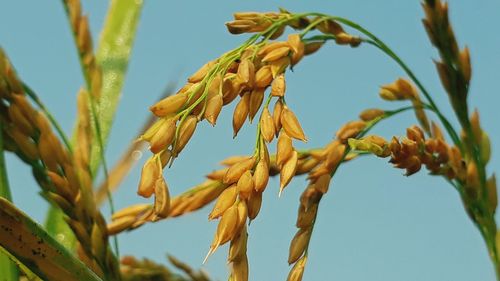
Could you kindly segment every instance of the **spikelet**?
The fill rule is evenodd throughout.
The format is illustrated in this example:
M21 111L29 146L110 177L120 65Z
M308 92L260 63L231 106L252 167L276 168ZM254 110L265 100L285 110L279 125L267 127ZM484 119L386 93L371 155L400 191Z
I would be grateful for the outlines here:
M240 177L248 170L252 169L253 166L256 160L252 157L250 157L246 159L239 162L238 162L230 167L226 173L222 181L226 184L231 184L237 182Z
M238 194L238 189L237 185L232 185L224 190L220 195L215 204L210 214L209 215L209 220L211 220L220 217L227 209L233 205L235 201Z
M279 75L273 80L271 87L271 95L274 96L279 97L283 97L285 93L286 89L286 86L285 77L283 73Z
M270 142L273 140L275 133L274 121L269 111L268 107L265 107L263 110L260 121L261 134L266 142Z
M283 104L281 100L282 99L278 99L275 104L273 111L273 118L274 126L276 133L276 137L278 137L278 135L282 127L281 120L281 115L283 108Z
M237 134L243 125L248 115L249 111L250 98L250 94L246 92L241 98L239 102L235 108L233 115L233 138L237 136Z
M277 144L276 163L280 168L290 157L291 157L294 150L293 147L291 138L290 138L286 132L281 132L278 138Z
M269 179L269 165L267 161L264 160L266 159L261 159L256 166L255 171L253 177L254 183L254 187L257 192L263 192L265 189L268 183Z
M280 120L284 130L291 137L302 141L307 142L307 139L299 122L297 118L293 112L286 106L284 106L282 111Z
M222 95L217 94L208 100L207 103L206 109L204 113L204 116L207 120L212 126L215 126L218 117L221 111L223 104L223 100Z
M161 177L156 180L154 188L155 197L154 208L154 214L160 218L164 218L168 216L170 209L170 197L168 187L166 182L163 177Z
M311 229L307 228L305 229L299 229L299 230L294 237L291 242L289 250L288 263L291 264L297 262L297 261L303 254L306 248L310 238L311 234Z
M248 199L254 189L254 183L251 171L249 170L248 170L242 174L237 183L237 187L239 191L239 197L243 199Z
M377 108L373 108L371 109L367 109L360 113L359 118L364 121L367 122L379 117L385 114L385 111Z
M158 162L157 158L153 156L147 160L142 169L140 181L137 193L141 196L148 198L154 193L155 187L155 183L158 178L161 177L161 170L159 169Z
M305 265L307 261L307 256L303 256L302 258L297 261L291 270L288 276L287 281L301 281L304 271Z
M297 151L293 151L291 157L284 163L280 173L280 195L283 190L288 184L291 180L295 174L295 173L297 166L298 155Z
M150 107L150 111L155 115L158 117L164 117L170 114L175 113L182 108L187 101L188 100L188 96L186 92L183 92L178 94L167 97Z
M186 145L188 143L194 132L198 121L196 117L191 115L191 116L187 117L181 124L179 129L179 133L175 144L173 149L173 153L174 155L178 155Z
M269 65L265 65L259 69L258 70L255 75L255 87L260 88L265 88L269 86L273 80L273 76L271 71L271 67Z
M264 93L265 89L263 88L256 88L250 93L249 110L248 116L251 123L253 119L257 113L260 108L261 105L264 97Z
M150 151L156 154L165 149L173 142L175 136L176 126L176 121L173 117L168 119L159 127L157 132L153 135L150 141Z

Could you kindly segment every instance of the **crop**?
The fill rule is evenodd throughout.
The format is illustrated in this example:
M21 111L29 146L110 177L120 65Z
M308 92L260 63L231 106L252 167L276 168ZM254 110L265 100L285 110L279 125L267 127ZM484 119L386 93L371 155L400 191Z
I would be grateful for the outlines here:
M98 49L94 50L88 21L78 0L63 1L78 53L85 84L77 94L77 117L73 138L68 137L37 94L16 72L15 65L4 51L0 52L1 159L0 240L3 255L0 264L6 280L132 280L210 280L206 273L194 269L171 256L169 262L183 274L175 273L165 265L129 256L120 257L116 234L141 228L209 207L208 219L218 224L205 261L224 244L229 244L227 260L230 265L229 281L249 280L250 273L246 242L251 238L250 223L259 216L264 192L270 192L270 177L279 177L278 197L287 192L287 187L296 177L305 176L307 183L299 199L296 223L297 232L291 241L287 260L290 267L287 281L301 280L308 263L309 247L322 199L328 192L332 181L346 163L365 157L385 158L395 168L404 170L404 176L426 171L457 191L465 211L482 236L498 279L500 275L500 258L497 246L497 228L495 217L498 200L495 174L489 172L488 163L491 157L490 138L480 123L479 110L470 109L468 97L472 76L471 55L468 48L458 43L448 16L448 5L441 1L426 0L422 4L425 15L423 25L439 56L434 60L437 75L449 100L454 116L445 116L430 93L409 66L383 41L365 28L346 18L313 12L296 13L281 9L276 12L237 12L225 26L231 34L242 34L247 40L199 67L175 93L164 96L150 107L151 116L141 133L116 166L109 170L104 153L125 76L142 5L141 1L112 1ZM287 103L288 74L304 60L331 44L347 48L373 47L392 60L401 68L403 75L380 87L379 97L391 105L398 102L405 105L393 109L369 108L361 112L357 120L347 120L323 146L299 149L297 143L308 143L307 129L301 125L302 116L295 113L296 104ZM216 127L220 113L232 107L233 139L247 124L255 124L255 141L245 154L223 158L222 168L208 173L204 182L173 195L168 185L169 169L182 155L202 121ZM40 226L10 202L10 192L2 152L12 152L31 168L42 195L52 206L45 228ZM138 197L152 198L152 203L142 203L115 210L112 195L134 164L133 152L146 145L150 155L143 165L137 188ZM407 130L388 138L373 133L372 129L408 111L413 112L417 125L409 124ZM99 208L106 199L111 209L110 219ZM96 175L101 168L105 182L98 182ZM58 241L59 234L66 238L66 242Z

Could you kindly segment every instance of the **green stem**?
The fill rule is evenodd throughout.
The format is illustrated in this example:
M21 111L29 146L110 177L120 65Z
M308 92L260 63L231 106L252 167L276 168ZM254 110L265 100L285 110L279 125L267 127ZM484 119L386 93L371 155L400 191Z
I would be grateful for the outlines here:
M434 108L434 111L440 120L450 136L455 145L461 149L463 148L457 133L449 122L444 116L441 112L429 93L420 81L413 72L399 56L389 47L381 40L372 33L367 30L358 24L351 21L347 19L339 17L330 17L334 20L338 21L347 25L359 31L371 39L364 41L378 48L379 49L395 61L407 74L411 79L417 86L425 97L432 108Z

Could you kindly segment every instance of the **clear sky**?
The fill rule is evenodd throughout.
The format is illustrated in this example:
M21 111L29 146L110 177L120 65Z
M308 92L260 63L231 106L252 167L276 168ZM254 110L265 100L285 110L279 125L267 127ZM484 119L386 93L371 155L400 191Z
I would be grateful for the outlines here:
M479 233L465 214L457 192L440 178L428 176L425 171L408 178L381 159L366 157L341 167L321 205L317 224L312 239L304 280L400 281L436 280L447 281L494 280L494 271ZM229 35L224 25L235 11L276 11L280 6L296 12L315 11L347 17L362 24L388 43L412 68L450 119L454 120L446 96L439 83L432 60L438 56L431 46L421 25L423 13L419 1L378 0L294 1L149 1L145 4L121 101L107 151L108 163L114 163L133 139L149 113L148 108L170 82L182 82L204 63L243 42L248 37ZM287 78L287 101L298 116L310 140L307 147L321 146L330 141L335 131L345 122L356 118L360 111L369 107L394 108L398 106L380 101L376 94L380 85L391 82L404 74L393 62L369 45L354 49L328 44L320 52L303 60ZM69 28L60 1L2 1L0 5L0 44L10 57L20 76L39 94L67 132L71 132L75 115L75 95L83 81ZM493 149L490 171L499 170L500 156L495 148L500 146L499 108L500 24L500 2L491 0L475 1L454 1L450 2L451 19L461 46L470 46L473 66L473 76L469 104L480 109L483 127L490 133ZM285 280L289 269L287 261L289 243L294 234L298 199L306 183L305 178L296 178L278 199L278 181L272 180L266 191L261 212L249 229L250 281ZM167 252L199 268L212 239L217 223L207 221L208 207L194 214L145 226L138 230L119 236L121 253L150 258L163 262ZM173 195L203 181L203 175L217 168L217 161L234 154L246 154L252 151L255 127L246 125L236 140L232 140L231 108L225 108L215 128L202 124L172 169L165 172ZM39 196L29 170L10 154L7 160L14 201L26 212L42 223L47 205ZM139 165L131 173L115 197L117 208L144 201L135 194L140 171ZM107 9L106 1L84 1L84 10L90 14L91 28L96 39ZM404 134L405 128L415 123L413 115L408 113L377 128L376 132L387 137ZM222 247L203 267L217 280L225 280L227 247Z

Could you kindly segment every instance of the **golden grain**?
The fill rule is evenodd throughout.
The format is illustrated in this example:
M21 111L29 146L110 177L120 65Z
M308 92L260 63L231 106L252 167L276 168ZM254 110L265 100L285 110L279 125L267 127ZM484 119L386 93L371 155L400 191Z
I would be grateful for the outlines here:
M260 123L261 133L265 141L269 143L273 140L275 133L274 121L269 111L268 107L265 107L262 112Z
M238 103L235 108L233 115L233 138L237 136L237 134L243 125L247 117L249 112L250 98L250 93L246 92L248 93L243 94L243 95Z

